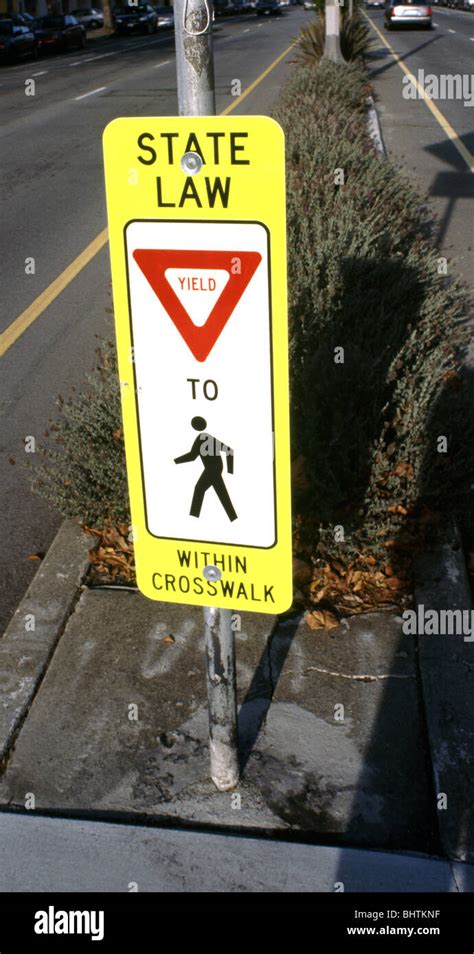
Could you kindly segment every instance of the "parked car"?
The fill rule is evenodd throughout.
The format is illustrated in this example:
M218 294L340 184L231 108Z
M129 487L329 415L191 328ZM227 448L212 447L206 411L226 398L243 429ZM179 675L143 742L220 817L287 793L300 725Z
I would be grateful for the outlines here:
M169 29L174 28L174 11L172 7L168 6L154 6L154 10L157 15L157 24L159 29Z
M30 56L36 57L38 52L37 42L34 34L30 28L23 23L15 16L10 19L4 18L0 18L0 62L15 61Z
M216 17L223 16L232 15L235 11L234 7L234 3L230 0L214 0L213 6L213 10Z
M262 16L277 15L281 14L282 10L277 0L257 0L255 9L258 16Z
M15 15L24 25L29 26L32 30L36 20L36 17L24 11Z
M385 0L365 0L365 4L366 8L377 8L384 7L385 5Z
M239 14L252 12L255 6L255 3L252 3L251 0L232 0L233 6L233 11L235 14Z
M428 0L395 0L388 0L385 11L385 25L388 30L401 26L409 26L422 27L430 29L432 24L432 9Z
M36 18L35 33L38 48L41 53L49 51L65 51L74 48L84 48L86 41L84 28L73 15L51 14Z
M153 7L148 3L136 5L120 7L114 13L114 21L117 34L127 34L140 33L151 34L156 32L158 28L158 17Z
M80 8L72 11L72 15L87 29L96 29L102 27L104 23L104 19L102 11L96 8Z

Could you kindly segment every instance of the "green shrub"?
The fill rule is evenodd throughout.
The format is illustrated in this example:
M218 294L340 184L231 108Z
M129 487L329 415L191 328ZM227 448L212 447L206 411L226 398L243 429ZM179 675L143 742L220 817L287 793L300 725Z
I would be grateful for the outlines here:
M458 373L467 337L464 322L469 307L459 283L438 273L438 256L430 242L432 223L417 193L392 162L378 156L368 138L365 113L366 77L360 66L338 67L323 60L318 69L300 66L284 89L274 116L286 130L287 144L288 228L292 402L294 453L304 455L322 540L334 552L333 527L337 524L345 527L346 541L340 551L348 555L347 536L353 551L369 545L376 550L410 524L410 515L424 504L432 510L451 512L466 506L472 463L473 422L468 410L470 383ZM448 435L448 454L438 454L436 442L438 435ZM335 361L337 348L344 348L344 364Z
M121 522L130 522L121 417L120 395L115 348L111 342L104 342L98 350L98 366L87 378L85 391L78 393L73 392L65 401L61 397L56 401L60 413L50 427L55 446L49 445L41 449L42 463L35 467L32 489L46 499L64 515L77 517L88 526L101 525L109 519Z

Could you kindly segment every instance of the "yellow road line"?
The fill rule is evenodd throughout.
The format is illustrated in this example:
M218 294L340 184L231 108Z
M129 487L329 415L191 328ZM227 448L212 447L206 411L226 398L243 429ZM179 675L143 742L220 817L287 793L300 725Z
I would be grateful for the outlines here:
M106 244L108 237L108 231L106 227L27 308L16 318L0 336L0 356L4 355L8 350L37 318L38 318Z
M240 96L220 113L220 115L227 115L239 105L273 70L288 54L294 47L297 41L295 41L286 48L284 52L275 59Z
M410 79L417 91L420 98L424 101L447 136L451 141L467 165L470 171L474 173L474 157L464 144L454 129L437 106L402 60L382 33L363 10L364 15L372 27L386 47L390 52L401 69Z
M108 231L106 227L77 257L8 327L0 336L0 358L4 355L37 318L41 316L50 305L105 245L108 239ZM295 45L295 41L265 69L249 87L227 107L219 115L226 115L237 107L269 74L287 55Z

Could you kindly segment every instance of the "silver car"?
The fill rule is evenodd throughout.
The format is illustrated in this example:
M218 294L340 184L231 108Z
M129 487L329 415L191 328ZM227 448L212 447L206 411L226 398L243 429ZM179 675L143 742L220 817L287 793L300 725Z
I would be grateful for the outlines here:
M102 11L96 8L80 8L72 11L72 15L87 29L95 29L103 26L104 20Z
M430 3L426 0L392 0L388 0L385 10L385 25L388 30L403 26L412 26L430 29L432 24L432 11Z

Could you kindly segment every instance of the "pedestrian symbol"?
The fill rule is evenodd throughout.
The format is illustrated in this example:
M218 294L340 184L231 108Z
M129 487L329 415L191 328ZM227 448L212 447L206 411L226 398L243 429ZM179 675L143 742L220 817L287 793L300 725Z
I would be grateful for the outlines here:
M209 489L213 487L230 521L237 520L237 515L233 506L222 476L223 468L221 453L226 457L228 475L233 473L233 464L234 458L232 449L206 432L207 423L204 418L197 416L192 419L191 424L194 429L200 432L189 452L175 459L175 464L191 462L200 456L204 469L195 486L190 511L190 515L197 518L200 516L204 497Z

